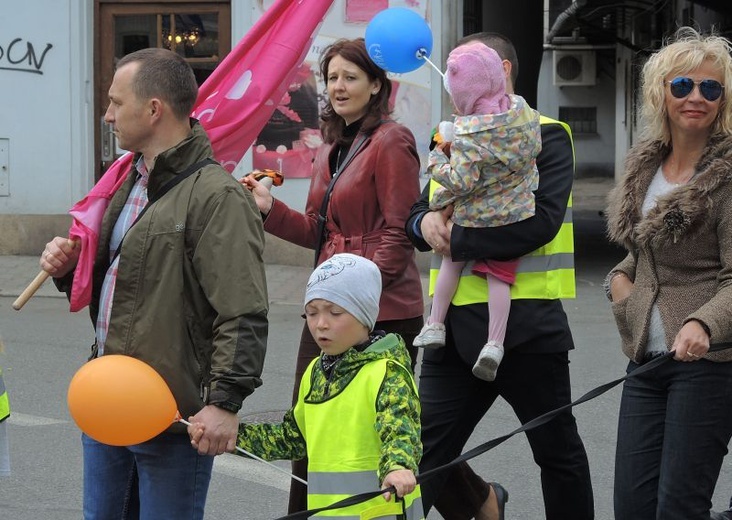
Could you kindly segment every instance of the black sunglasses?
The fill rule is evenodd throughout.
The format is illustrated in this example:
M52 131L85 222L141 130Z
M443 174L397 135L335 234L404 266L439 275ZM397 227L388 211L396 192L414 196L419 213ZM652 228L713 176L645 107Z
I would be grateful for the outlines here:
M713 102L720 98L723 92L724 85L715 80L707 79L697 82L687 77L677 77L672 80L667 82L670 86L670 91L673 96L680 99L688 96L692 92L695 85L698 85L701 95L708 101Z

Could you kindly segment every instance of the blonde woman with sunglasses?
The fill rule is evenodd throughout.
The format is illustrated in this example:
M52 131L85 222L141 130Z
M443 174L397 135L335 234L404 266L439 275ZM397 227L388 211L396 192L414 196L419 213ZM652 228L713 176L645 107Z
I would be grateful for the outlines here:
M670 357L656 368L624 382L619 415L614 486L615 519L623 520L710 520L711 499L732 431L732 349L718 350L732 344L732 142L732 111L726 87L732 84L732 47L727 39L712 35L704 36L686 27L679 29L674 39L647 60L642 72L642 139L627 155L623 180L611 194L607 212L609 238L626 248L629 255L609 272L606 286L630 372L660 355Z

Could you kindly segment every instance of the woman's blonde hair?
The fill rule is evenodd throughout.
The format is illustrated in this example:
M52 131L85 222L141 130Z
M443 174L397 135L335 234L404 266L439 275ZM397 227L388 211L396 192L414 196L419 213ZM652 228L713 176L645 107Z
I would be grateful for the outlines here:
M732 134L732 103L728 102L732 87L732 45L728 39L712 34L704 36L691 27L681 27L667 44L649 58L642 69L642 98L641 119L644 139L659 140L668 145L671 139L665 102L665 85L664 80L668 77L682 76L698 68L705 62L709 61L722 72L724 89L720 100L719 113L712 127L711 134Z

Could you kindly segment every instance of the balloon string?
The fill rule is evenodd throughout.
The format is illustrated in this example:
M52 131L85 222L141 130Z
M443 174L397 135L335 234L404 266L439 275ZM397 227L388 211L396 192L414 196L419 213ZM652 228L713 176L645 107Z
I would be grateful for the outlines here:
M424 49L419 49L417 52L417 57L420 59L424 59L429 65L433 67L434 70L438 72L443 79L444 79L444 74L427 56L426 50Z
M236 445L236 450L244 454L245 455L265 464L276 470L281 472L293 479L307 486L307 481L306 481L267 461L237 446ZM180 417L176 417L176 421L180 422L190 427L191 423L185 420Z

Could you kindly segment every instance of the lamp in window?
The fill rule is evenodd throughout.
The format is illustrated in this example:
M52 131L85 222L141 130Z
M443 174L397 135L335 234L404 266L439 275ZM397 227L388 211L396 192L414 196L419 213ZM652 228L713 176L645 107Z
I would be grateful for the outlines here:
M168 33L164 38L166 39L169 45L181 45L192 47L198 43L200 39L200 29L197 27L192 27L191 29L183 32Z

